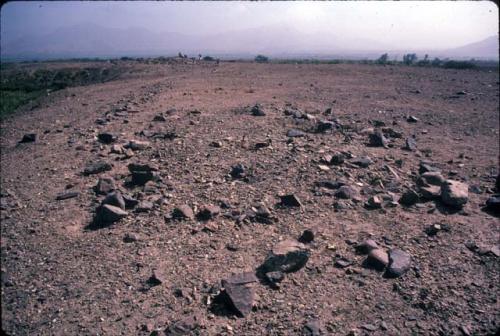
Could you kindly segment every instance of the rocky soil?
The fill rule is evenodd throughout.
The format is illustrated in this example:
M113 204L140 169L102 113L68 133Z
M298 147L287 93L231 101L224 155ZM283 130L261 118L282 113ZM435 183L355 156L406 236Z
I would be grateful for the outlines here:
M499 135L499 73L473 70L448 70L397 66L216 63L142 65L121 80L58 91L43 99L35 109L21 111L1 124L1 249L2 329L9 335L495 335L499 330L499 198L498 173Z

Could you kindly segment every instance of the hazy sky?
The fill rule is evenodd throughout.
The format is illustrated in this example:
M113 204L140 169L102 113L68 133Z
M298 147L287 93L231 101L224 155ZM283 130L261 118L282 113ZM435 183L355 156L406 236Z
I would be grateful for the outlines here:
M295 2L158 2L136 1L82 2L78 1L54 2L16 2L6 3L1 9L1 25L2 39L11 39L21 37L26 34L49 32L59 28L89 23L107 27L120 28L141 27L156 32L179 32L189 34L203 34L274 25L293 27L301 32L310 33L333 34L355 38L369 38L388 45L404 48L449 48L473 42L498 34L498 7L491 1L426 1L380 2L376 1L316 2L301 1Z

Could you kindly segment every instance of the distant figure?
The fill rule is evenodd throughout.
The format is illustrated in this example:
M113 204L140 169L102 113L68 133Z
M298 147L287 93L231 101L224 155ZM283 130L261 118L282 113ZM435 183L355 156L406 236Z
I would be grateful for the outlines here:
M191 57L192 63L193 65L195 62L196 58L195 57Z
M216 59L216 65L219 65L220 60L218 59Z
M201 62L202 56L200 53L198 56L198 60L200 60Z

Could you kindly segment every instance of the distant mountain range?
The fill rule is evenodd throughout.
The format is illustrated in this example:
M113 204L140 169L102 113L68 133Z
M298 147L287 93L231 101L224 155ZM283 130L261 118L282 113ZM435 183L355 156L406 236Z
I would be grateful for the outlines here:
M444 50L396 50L392 47L371 39L354 39L326 34L306 34L289 27L280 25L197 36L178 33L155 33L143 28L116 29L82 24L53 31L49 33L41 33L8 40L8 36L2 36L1 51L2 59L10 59L86 57L149 56L166 55L176 55L179 51L188 55L209 54L216 56L235 55L252 57L257 54L279 57L318 56L323 58L332 57L374 58L385 52L396 55L412 52L422 55L426 53L433 57L492 59L498 59L498 36L493 36L481 41L452 49Z

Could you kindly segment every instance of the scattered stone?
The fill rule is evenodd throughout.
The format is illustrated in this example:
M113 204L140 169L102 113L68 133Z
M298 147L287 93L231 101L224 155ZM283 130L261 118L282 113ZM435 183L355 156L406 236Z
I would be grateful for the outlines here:
M111 133L103 132L104 133L99 133L97 137L100 142L105 144L109 144L115 141L116 141L116 137L112 134Z
M85 168L83 172L84 175L89 175L101 173L106 171L110 171L112 168L111 164L108 163L103 161L99 161L97 162L88 164Z
M291 129L287 131L287 136L292 138L295 137L304 137L305 135L306 134L302 131L294 129Z
M314 233L312 230L308 229L305 229L299 238L298 241L305 244L312 242L314 239Z
M269 272L280 271L285 273L298 271L300 269L305 266L309 258L310 252L308 248L303 244L294 240L286 240L276 244L260 268L265 273Z
M148 281L150 285L156 286L162 284L169 282L165 273L165 269L164 268L165 266L160 264L159 266L153 269L152 274Z
M399 200L399 203L406 206L411 206L415 204L419 201L419 194L415 191L411 189L410 189L403 193L403 194Z
M123 239L124 242L126 243L130 243L135 242L139 240L139 236L137 234L133 233L126 233Z
M421 175L427 172L440 172L441 170L433 165L433 164L427 161L421 161L419 164L419 174Z
M118 221L127 216L128 214L127 212L123 210L119 207L108 204L105 204L100 207L99 208L97 215L97 222L100 223L113 223Z
M488 198L486 202L486 209L491 211L497 214L500 214L500 194L496 195L494 195Z
M156 115L155 115L152 120L154 122L165 122L167 120L163 114L161 113Z
M389 264L387 270L387 276L392 277L400 277L410 269L411 263L411 258L410 254L399 249L391 249L389 252Z
M111 192L115 190L116 188L114 180L110 177L100 177L97 184L94 188L94 191L99 195L106 195Z
M377 270L382 271L389 263L389 255L383 249L377 248L379 249L374 249L370 251L367 258L365 262L367 267L371 267Z
M279 283L284 280L285 276L283 272L279 271L272 271L274 272L269 272L265 273L265 278L267 281L273 288L278 289L279 287Z
M417 150L417 146L416 139L412 137L410 137L405 140L405 145L403 148L404 150L411 151L415 151Z
M148 201L142 201L137 205L136 212L140 213L141 212L147 212L153 209L154 205L152 202Z
M430 200L439 198L441 194L441 188L440 186L430 185L431 186L424 187L420 187L420 189L419 190L422 197L424 199Z
M124 154L125 150L122 145L117 144L113 144L111 148L110 153L115 154Z
M127 194L123 194L122 196L124 200L125 204L125 208L127 209L131 209L135 207L139 202L138 200Z
M37 134L35 133L26 133L28 134L24 134L22 138L19 142L20 143L26 143L35 142L37 138Z
M345 185L341 186L335 194L335 197L343 199L345 199L360 200L359 191L355 188L351 186Z
M222 142L218 141L213 141L208 145L215 148L222 148L223 145Z
M334 153L331 158L331 159L329 163L335 165L339 165L343 163L344 163L345 159L345 155L341 153Z
M374 195L369 198L366 204L367 207L371 209L378 209L382 208L383 199L379 196L378 195Z
M316 184L316 186L328 189L332 189L332 190L340 188L340 187L345 185L346 184L342 181L318 181L314 184Z
M356 158L355 158L350 161L351 163L360 167L365 168L369 167L373 162L369 157L358 157Z
M446 230L439 224L433 224L425 228L425 233L429 236L433 236L437 235L438 232L444 230L442 231Z
M222 209L218 206L214 205L207 205L203 207L202 207L200 211L198 212L197 217L200 220L209 220L214 218L220 214L221 210Z
M388 141L383 134L384 133L380 130L376 130L374 133L370 134L369 135L369 145L375 147L387 147Z
M143 150L149 147L150 145L151 144L147 141L131 140L128 142L127 147L135 151L142 150Z
M356 250L361 253L366 254L370 253L372 250L377 249L379 248L378 244L373 240L371 239L367 239L360 244L356 246Z
M101 205L107 204L112 205L118 207L123 210L125 209L125 202L120 192L119 191L116 191L109 193L102 202Z
M242 164L238 164L234 166L233 166L231 170L230 175L234 178L240 179L246 177L247 175L247 167Z
M236 274L231 276L227 279L222 280L221 284L224 289L223 296L226 302L235 312L238 316L243 317L247 316L252 310L255 297L255 290L254 285L258 280L253 272L248 272L246 273Z
M370 324L366 324L362 325L362 328L368 331L375 331L379 328L377 326Z
M329 171L330 169L328 166L324 165L318 165L318 168L323 171Z
M56 200L64 200L77 197L78 195L79 197L79 192L77 191L69 191L61 193L56 196Z
M441 198L444 203L450 206L459 208L468 202L468 185L464 183L456 181L448 180L444 182L441 188Z
M303 336L319 336L323 333L322 332L321 324L319 320L314 320L307 322L304 326L302 333Z
M259 104L257 104L252 107L251 112L253 116L265 116L266 114L264 110L263 110Z
M176 219L186 219L193 220L195 217L193 210L188 206L186 205L181 205L173 210L172 215L173 218Z
M132 163L128 165L128 168L132 175L132 184L137 185L144 185L149 181L153 180L155 178L155 174L154 173L157 169L157 168L147 164Z
M414 116L410 116L407 118L407 122L411 123L415 123L419 121L420 120L416 117Z
M434 186L438 186L440 187L445 181L445 179L440 172L432 171L428 172L426 172L421 175L417 181L417 184L423 186L430 186L430 185Z
M335 267L340 268L346 268L353 264L352 263L351 261L343 257L342 257L335 259Z
M280 204L283 206L290 207L303 207L302 203L301 202L298 197L293 194L290 194L286 195L280 196L281 202Z
M316 124L316 132L319 133L323 133L334 129L335 127L335 123L331 121L323 120L318 120L318 122Z

